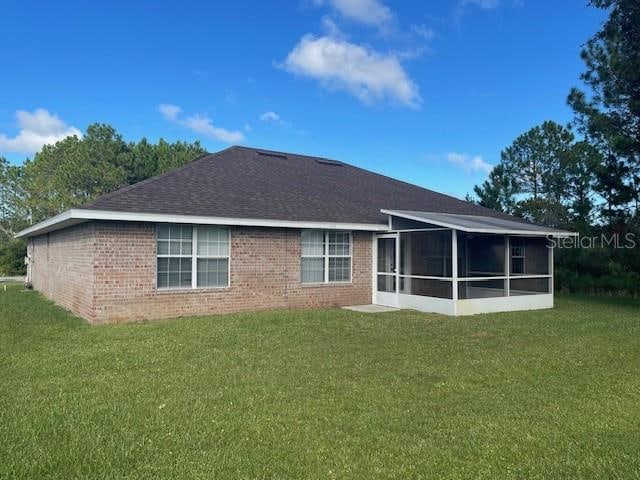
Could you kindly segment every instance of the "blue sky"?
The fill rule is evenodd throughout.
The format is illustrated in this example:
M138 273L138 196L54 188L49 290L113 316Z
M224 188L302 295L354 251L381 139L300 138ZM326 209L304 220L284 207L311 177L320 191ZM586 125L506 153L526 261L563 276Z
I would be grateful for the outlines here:
M565 100L571 86L578 85L583 66L578 54L581 46L599 27L604 13L585 6L587 0L435 0L427 2L384 2L380 0L310 0L243 2L82 1L36 2L26 0L1 4L0 55L3 67L0 77L0 154L17 163L32 155L45 142L84 130L92 121L110 123L128 139L200 140L211 152L235 143L334 158L460 197L485 178L487 169L498 161L500 151L522 132L548 118L564 123L572 118Z

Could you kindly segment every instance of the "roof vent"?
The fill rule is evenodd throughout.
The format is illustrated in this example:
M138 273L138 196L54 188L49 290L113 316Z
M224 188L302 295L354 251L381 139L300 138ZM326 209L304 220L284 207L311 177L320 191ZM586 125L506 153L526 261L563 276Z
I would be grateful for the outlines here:
M257 151L257 154L261 156L271 157L273 158L286 159L289 158L285 155L276 153L260 151Z
M326 159L322 158L318 158L317 157L316 162L320 164L334 166L343 166L343 163L335 160Z

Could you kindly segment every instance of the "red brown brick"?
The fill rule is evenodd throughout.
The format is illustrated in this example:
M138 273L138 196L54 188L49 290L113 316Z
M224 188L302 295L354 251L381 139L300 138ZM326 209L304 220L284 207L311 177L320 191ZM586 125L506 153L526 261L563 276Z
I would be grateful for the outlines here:
M154 224L123 222L91 222L34 238L29 244L33 260L33 283L35 288L57 303L93 323L106 323L283 308L316 308L371 303L372 234L367 232L353 232L353 276L351 284L302 285L300 281L300 230L256 227L231 227L230 264L230 286L226 288L156 290L156 245Z

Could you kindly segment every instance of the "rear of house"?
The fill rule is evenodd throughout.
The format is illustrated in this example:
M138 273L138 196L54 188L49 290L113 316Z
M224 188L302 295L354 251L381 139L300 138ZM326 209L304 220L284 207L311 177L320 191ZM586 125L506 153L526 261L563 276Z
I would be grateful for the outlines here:
M181 168L108 194L81 208L72 209L29 228L18 235L28 238L28 276L34 287L55 302L94 323L115 322L279 308L313 308L375 303L454 315L522 309L553 307L553 253L548 244L550 237L570 234L534 225L482 207L333 160L235 146L201 158Z

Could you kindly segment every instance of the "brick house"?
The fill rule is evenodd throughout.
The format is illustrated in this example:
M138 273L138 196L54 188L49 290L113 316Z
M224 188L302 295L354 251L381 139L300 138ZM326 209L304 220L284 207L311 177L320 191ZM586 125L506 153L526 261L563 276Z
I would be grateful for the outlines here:
M280 308L314 308L374 303L453 315L553 307L553 250L547 247L551 237L572 234L527 223L516 218L334 160L234 146L200 158L181 168L121 189L32 226L17 235L28 239L28 281L48 298L93 323L116 322Z

